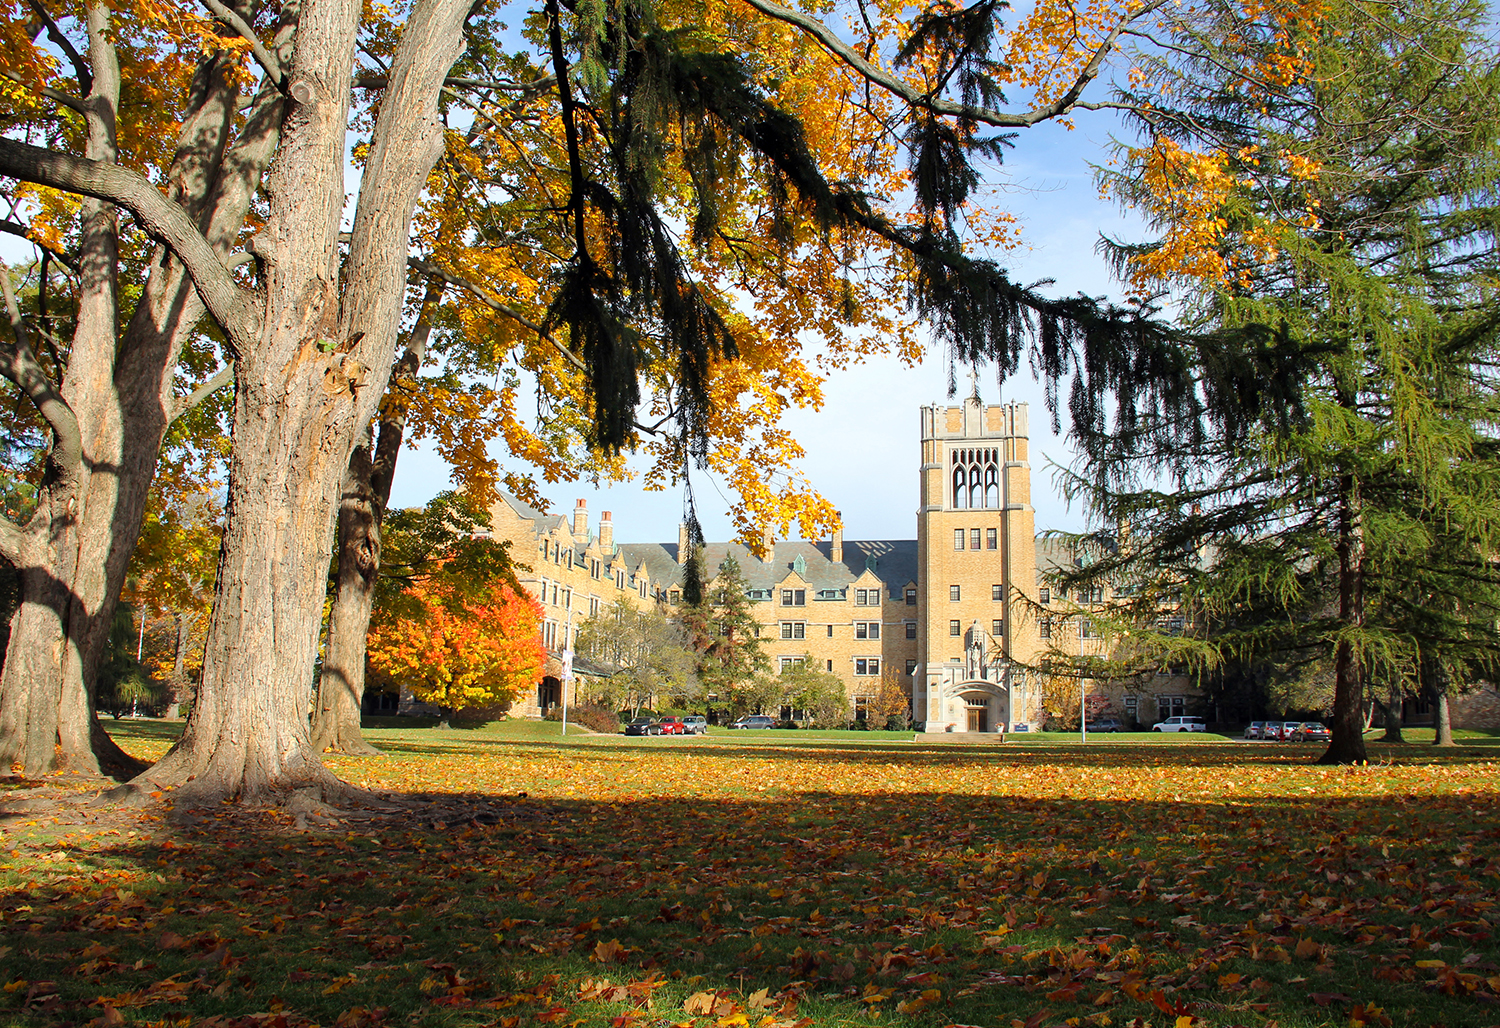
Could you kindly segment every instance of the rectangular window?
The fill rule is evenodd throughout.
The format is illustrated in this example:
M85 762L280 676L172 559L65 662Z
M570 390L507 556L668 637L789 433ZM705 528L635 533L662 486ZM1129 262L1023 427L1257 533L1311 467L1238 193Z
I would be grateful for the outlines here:
M781 604L787 606L805 606L806 602L806 593L805 589L781 589Z
M880 658L855 658L855 676L878 676L880 672Z
M571 610L571 605L572 593L571 589L565 589L563 592L563 605L565 609Z
M780 672L784 672L793 667L799 667L805 664L805 657L796 657L782 656L779 659Z
M780 622L780 637L785 640L805 638L805 623L801 622Z
M905 590L905 603L909 606L916 606L916 590L910 588Z
M589 602L589 615L591 618L599 616L600 604L600 598L591 595Z
M625 587L625 575L623 570L616 572L615 576L616 586L619 589L623 590Z
M1185 716L1185 701L1183 696L1158 695L1159 720L1165 720L1171 717Z
M998 549L998 533L996 528L988 528L986 531L986 548L990 550L994 550Z
M1091 622L1086 619L1079 620L1079 632L1080 638L1085 639L1092 637L1092 629Z
M905 667L905 672L908 676L914 673L916 665L916 660L912 658L908 658Z
M834 663L832 659L828 659L826 662L826 668L828 672L833 672L834 668Z
M992 620L991 634L996 637L1002 637L1004 633L1004 625L1003 620L999 619Z
M1127 694L1124 698L1124 707L1131 720L1135 718L1138 708L1138 697L1134 694Z
M961 635L961 623L959 619L950 620L950 637L957 637Z
M551 597L550 601L551 605L557 605L559 597L559 587L555 584L551 586Z
M647 594L647 582L643 579L639 582L638 589L639 595L643 598L645 598Z
M905 638L910 639L917 639L917 626L915 622L905 622Z
M954 529L954 551L962 551L965 547L965 529Z
M992 601L1003 601L1004 588L1002 584L992 584Z
M829 623L826 627L826 635L828 638L832 638L834 634L833 625Z
M856 606L880 606L882 602L882 591L879 587L872 589L856 589L855 594L855 602Z
M960 601L961 595L961 589L959 585L950 585L950 602L956 602Z
M570 570L574 565L574 552L570 547L566 553L566 565Z
M600 570L601 572L600 562L596 559L590 559L590 573L592 578L597 579L600 577Z
M855 638L860 639L878 639L880 636L880 622L855 622Z
M1038 597L1041 604L1047 604L1051 602L1050 593L1050 589L1046 587L1040 588Z
M980 541L981 535L981 529L975 528L970 530L970 549L978 551L981 547Z
M858 722L865 722L868 718L869 698L864 696L857 696L854 703L855 719Z
M1039 623L1039 636L1042 638L1050 638L1052 626L1050 617L1043 617Z
M669 591L668 596L669 604L676 605L680 603L681 596L680 591L675 589Z

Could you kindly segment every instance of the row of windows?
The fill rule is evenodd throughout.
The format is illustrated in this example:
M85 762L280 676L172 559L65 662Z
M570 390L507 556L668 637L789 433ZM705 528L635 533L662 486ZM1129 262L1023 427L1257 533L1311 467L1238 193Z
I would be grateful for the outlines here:
M855 606L879 606L883 603L882 588L855 589ZM780 602L782 606L806 606L806 590L797 588L787 588L781 590ZM915 604L915 590L908 590L909 596L909 603Z
M990 634L997 637L1004 636L1004 619L992 619ZM952 619L949 624L951 637L958 637L962 635L962 622L958 619ZM915 638L915 631L909 631L908 638ZM914 624L911 628L915 628Z
M992 601L1003 601L1005 592L1003 584L992 584ZM961 585L950 585L950 602L960 602L962 597Z
M806 631L807 623L799 621L784 621L779 623L779 635L782 640L799 640L807 637ZM881 622L853 622L855 639L880 639ZM915 638L915 623L908 623L907 628L907 638ZM827 637L832 638L834 633L834 624L825 625Z
M879 676L881 657L856 657L854 661L854 676ZM784 672L794 667L799 667L805 664L807 658L800 656L782 656L779 661L779 670ZM826 663L827 672L834 672L834 661L830 658ZM915 665L915 661L909 661L908 674Z
M996 528L990 528L983 530L983 548L981 544L981 529L975 528L968 529L958 528L954 530L954 551L964 551L967 545L968 549L977 551L983 549L994 550L998 549L998 533Z

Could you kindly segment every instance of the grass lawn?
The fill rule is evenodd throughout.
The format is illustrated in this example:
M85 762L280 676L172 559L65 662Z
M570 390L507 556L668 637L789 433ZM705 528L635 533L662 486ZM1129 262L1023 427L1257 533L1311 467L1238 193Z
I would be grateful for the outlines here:
M1145 733L1089 737L1038 734L980 747L895 733L719 732L696 739L561 734L559 724L515 722L470 729L373 720L366 733L383 755L328 760L351 783L436 799L395 814L351 812L342 823L232 807L188 815L165 805L138 814L87 807L20 808L37 784L10 779L0 790L0 1026L147 1025L162 1028L399 1028L406 1025L757 1028L827 1025L1131 1026L1135 1028L1500 1025L1500 752L1492 735L1470 735L1454 750L1372 743L1368 768L1313 767L1321 747ZM152 758L167 749L180 725L124 720L108 725L127 750Z

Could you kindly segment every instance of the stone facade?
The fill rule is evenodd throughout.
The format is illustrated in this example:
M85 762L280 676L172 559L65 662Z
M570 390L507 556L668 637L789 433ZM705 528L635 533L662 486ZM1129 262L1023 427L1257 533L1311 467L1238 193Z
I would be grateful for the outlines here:
M1054 644L1069 652L1100 652L1103 641L1091 635L1076 599L1051 594L1040 578L1066 556L1056 546L1036 537L1030 493L1027 405L1018 403L987 405L973 397L960 405L924 407L919 411L922 445L916 539L845 541L839 532L826 541L766 541L764 559L738 543L708 543L702 563L710 573L732 555L740 566L773 670L807 659L842 679L856 713L874 700L885 669L896 669L911 693L913 717L928 732L990 733L1039 726L1044 716L1042 682L1032 669ZM559 656L576 638L577 626L621 598L670 611L680 604L685 527L675 543L616 543L609 511L592 531L585 502L579 499L570 517L545 515L508 496L491 510L493 535L509 542L523 583L544 608L543 642ZM547 679L514 709L517 714L535 716L562 699L561 665L550 663ZM1129 702L1130 715L1147 724L1181 711L1144 692ZM1179 707L1185 690L1171 682ZM1124 692L1116 716L1126 715Z

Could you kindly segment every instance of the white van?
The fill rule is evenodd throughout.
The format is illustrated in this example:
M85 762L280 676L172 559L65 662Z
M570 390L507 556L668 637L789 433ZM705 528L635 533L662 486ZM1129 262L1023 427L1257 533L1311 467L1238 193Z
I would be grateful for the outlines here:
M1154 725L1152 730L1159 732L1206 732L1206 724L1201 717L1191 716L1174 716Z

